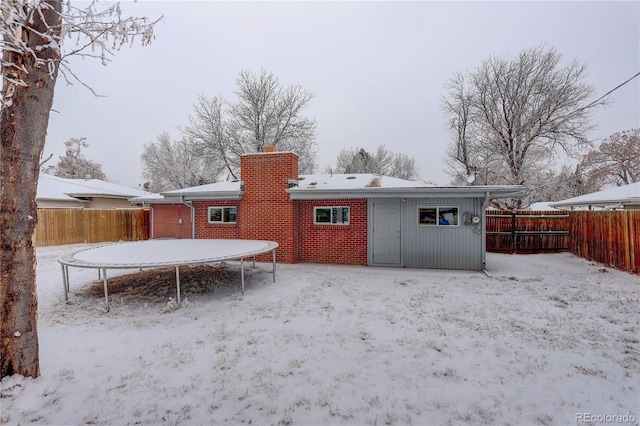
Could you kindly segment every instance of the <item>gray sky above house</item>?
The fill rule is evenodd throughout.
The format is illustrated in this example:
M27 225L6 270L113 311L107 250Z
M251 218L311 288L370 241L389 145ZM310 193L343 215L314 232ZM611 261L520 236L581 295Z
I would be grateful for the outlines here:
M156 140L156 136L166 130L175 140L180 138L179 126L184 126L199 93L234 100L235 81L241 69L273 72L284 86L299 85L315 95L304 115L317 119L318 170L335 165L336 156L343 148L362 147L371 152L384 143L391 151L405 153L415 158L422 178L443 186L450 182L442 164L449 135L440 104L446 81L457 71L471 70L492 54L509 55L542 44L556 48L567 62L575 59L588 65L589 79L599 97L640 71L640 2L289 2L144 1L121 3L126 15L165 17L155 28L156 40L148 47L123 48L106 67L94 60L75 58L71 61L74 72L98 93L107 97L95 98L82 84L67 85L63 78L58 80L44 155L55 154L49 164L55 164L65 150L64 142L73 137L86 137L90 145L83 154L101 164L110 181L130 186L142 184L140 157L144 144ZM597 143L613 133L640 126L640 78L636 78L613 93L611 104L593 115L598 128L590 135Z

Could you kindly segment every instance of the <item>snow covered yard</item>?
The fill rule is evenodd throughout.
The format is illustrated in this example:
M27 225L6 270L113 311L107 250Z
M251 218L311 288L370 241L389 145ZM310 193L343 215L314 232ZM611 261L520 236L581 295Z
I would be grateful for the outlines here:
M270 263L248 268L247 293L242 297L238 281L213 294L188 296L190 307L164 313L168 300L151 303L113 295L111 312L105 312L102 298L85 296L80 291L97 278L95 270L71 269L71 301L64 304L61 273L56 257L80 246L38 248L39 337L42 377L36 380L13 377L3 379L0 391L2 424L286 424L542 424L555 425L576 424L576 415L625 416L637 425L640 418L640 278L566 254L516 256L488 254L488 275L472 272L336 266L310 264L278 265L276 284L272 283Z

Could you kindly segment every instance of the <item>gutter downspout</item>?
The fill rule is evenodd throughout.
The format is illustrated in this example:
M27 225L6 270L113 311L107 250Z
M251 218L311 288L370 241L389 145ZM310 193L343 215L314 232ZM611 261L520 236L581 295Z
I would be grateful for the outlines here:
M488 206L491 199L490 196L490 192L486 190L485 194L485 198L482 205L481 218L481 242L482 260L481 258L482 264L482 270L486 272L486 237L487 239L486 230L486 210Z
M185 205L189 207L191 212L190 214L190 218L192 225L191 239L195 239L195 208L192 203L188 203L184 201L184 195L180 195L180 202Z

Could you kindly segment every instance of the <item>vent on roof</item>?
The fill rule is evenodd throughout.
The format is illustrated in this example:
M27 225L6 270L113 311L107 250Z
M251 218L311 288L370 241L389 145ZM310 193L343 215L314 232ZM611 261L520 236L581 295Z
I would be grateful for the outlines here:
M313 186L317 185L317 182L312 182L308 184L310 185L308 186Z
M371 182L366 186L369 187L380 187L381 185L380 186L381 181L380 177L375 177L375 178L371 180Z
M345 179L356 179L356 176L349 176Z

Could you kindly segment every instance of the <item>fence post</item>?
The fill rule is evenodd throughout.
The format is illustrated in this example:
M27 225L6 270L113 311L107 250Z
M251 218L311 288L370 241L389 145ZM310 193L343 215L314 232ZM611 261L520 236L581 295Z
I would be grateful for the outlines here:
M512 215L511 225L512 241L512 248L511 253L513 254L517 252L517 244L516 223L516 215L515 211L512 211L511 215Z

